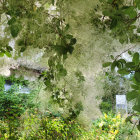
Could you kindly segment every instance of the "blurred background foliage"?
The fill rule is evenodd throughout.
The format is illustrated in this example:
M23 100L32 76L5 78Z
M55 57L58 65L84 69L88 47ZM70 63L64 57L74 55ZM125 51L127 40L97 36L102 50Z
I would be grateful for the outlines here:
M0 45L1 67L4 72L11 69L11 62L18 61L18 65L22 65L32 68L30 69L37 68L38 65L44 68L39 70L40 74L39 79L31 83L21 79L13 78L13 82L29 84L37 93L22 96L14 93L15 89L12 89L7 93L8 99L2 91L2 102L9 102L8 106L3 104L5 109L16 111L18 115L13 123L9 123L9 120L1 120L2 129L1 132L1 138L6 139L15 139L19 138L24 139L28 138L29 139L55 139L70 139L68 138L77 139L83 137L86 132L84 129L83 133L85 133L81 136L82 127L89 127L90 123L101 115L99 108L104 112L114 109L115 101L115 94L125 94L129 87L129 82L119 75L110 73L100 78L100 73L102 73L102 63L108 60L108 56L112 54L112 60L104 64L103 67L111 66L112 72L117 66L119 69L119 74L125 75L129 71L123 69L127 64L125 60L117 59L121 56L117 54L129 46L125 44L135 43L138 44L140 39L139 36L139 0L130 1L120 0L102 0L98 1L84 0L46 0L17 0L3 0L0 1L1 33ZM119 128L113 128L113 130L107 130L97 127L101 133L95 132L95 128L90 132L86 134L85 139L93 138L93 132L98 137L99 133L102 139L116 139ZM132 54L134 66L132 63L126 68L130 69L139 68L139 56L137 53ZM136 70L135 79L139 82L139 74ZM103 101L99 103L95 98L97 95ZM3 77L0 80L2 88L4 84ZM31 106L28 104L28 99L34 102ZM73 123L73 119L77 121L81 124ZM20 106L19 104L25 97L27 101L24 100ZM5 58L11 61L7 64ZM48 128L47 124L51 124L51 127ZM130 92L129 94L130 100L132 95ZM28 115L28 109L32 111ZM106 123L105 129L109 127ZM125 126L123 131L127 131ZM32 122L30 125L28 119ZM71 126L71 120L74 125ZM21 122L23 122L23 127L21 126ZM117 55L117 57L113 57L113 55ZM34 97L30 96L32 95L37 95ZM136 110L140 109L137 106ZM8 118L13 119L13 116ZM114 117L111 115L110 119ZM137 91L138 87L134 90ZM57 118L58 116L63 118ZM23 131L17 131L21 129ZM132 128L130 124L130 129Z

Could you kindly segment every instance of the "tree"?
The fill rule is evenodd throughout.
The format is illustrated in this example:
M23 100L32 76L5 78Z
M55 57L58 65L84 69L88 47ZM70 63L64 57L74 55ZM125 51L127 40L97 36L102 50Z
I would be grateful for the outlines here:
M128 1L122 0L100 0L100 6L99 4L95 10L96 16L93 16L93 24L104 31L108 32L113 38L119 39L120 43L136 43L136 44L140 42L140 37L139 33L140 29L139 24L140 13L139 12L140 8L140 4L139 0ZM134 107L133 105L133 110L137 112L135 115L139 116L140 112L140 92L139 88L140 84L140 61L139 52L132 53L130 50L135 46L133 44L132 47L123 52L119 55L114 58L113 62L108 62L103 64L104 68L110 66L112 71L114 71L117 66L118 69L118 73L122 75L126 75L131 74L133 77L132 84L131 86L133 90L127 93L127 98L129 101L135 99L136 101ZM132 57L132 61L128 61L120 58L123 53L128 52ZM140 131L140 124L139 122L138 128ZM101 13L98 12L100 11Z
M59 104L61 107L65 105L70 108L70 113L72 109L71 108L70 103L72 100L67 90L65 85L59 87L59 82L67 75L67 71L64 65L65 61L69 55L71 55L74 49L74 47L77 41L74 37L70 32L70 25L65 22L65 15L63 14L64 0L57 1L51 0L48 1L44 0L40 1L32 0L4 0L0 2L1 14L2 19L2 23L5 27L5 33L0 42L1 45L0 50L0 55L2 56L6 55L11 58L13 49L9 44L9 42L12 38L16 41L16 45L14 49L16 55L12 57L20 56L27 48L31 47L35 48L44 49L48 56L48 70L42 72L39 78L43 79L46 86L46 90L52 93L52 98L54 102ZM63 94L64 98L58 98ZM65 100L71 101L66 104ZM79 77L75 73L75 77ZM84 79L81 73L80 76Z
M5 25L5 34L0 41L1 46L0 51L0 55L3 56L6 54L9 58L11 55L12 47L8 44L10 39L16 39L16 46L15 48L19 56L23 52L29 47L33 47L44 48L46 53L48 54L48 70L43 72L41 76L44 80L45 86L46 84L46 89L52 92L52 98L55 99L60 96L60 94L66 95L66 100L68 93L65 83L61 88L58 83L67 76L67 71L64 65L65 61L73 52L77 39L72 34L70 30L70 24L66 22L67 15L65 11L66 8L71 1L65 0L60 0L56 1L52 0L47 1L45 0L37 0L39 1L31 0L18 0L20 1L12 0L2 0L0 3L1 10L2 24ZM119 39L120 43L136 43L140 41L139 32L139 25L136 24L140 16L138 9L140 9L140 5L139 0L128 1L122 0L100 0L100 3L96 6L91 14L91 18L92 24L96 27L97 31L102 31L116 39ZM126 62L126 60L120 58L121 54L116 57L113 62L109 62L104 64L104 66L111 66L112 71L117 67L119 68L118 72L121 74L128 74L134 71L134 78L138 83L139 71L139 56L136 52L133 57L132 63ZM62 100L58 100L57 103L63 104ZM82 81L85 81L81 73L79 77L82 77ZM66 105L69 106L70 104Z
M139 34L138 34L140 30L139 25L139 21L138 21L140 17L139 8L140 10L140 4L138 0L129 1L121 0L99 0L100 2L100 3L94 10L94 14L92 18L92 22L94 26L98 27L98 29L102 29L102 30L107 32L114 38L119 39L120 43L136 43L140 42L140 38ZM133 31L136 30L136 32Z

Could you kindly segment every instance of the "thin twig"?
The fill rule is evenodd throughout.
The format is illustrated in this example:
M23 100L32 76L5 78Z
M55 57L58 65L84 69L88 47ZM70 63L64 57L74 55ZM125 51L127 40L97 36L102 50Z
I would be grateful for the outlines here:
M120 57L121 57L121 55L131 49L137 47L135 46L137 45L133 46L124 51L120 54L115 57L115 61L116 60Z

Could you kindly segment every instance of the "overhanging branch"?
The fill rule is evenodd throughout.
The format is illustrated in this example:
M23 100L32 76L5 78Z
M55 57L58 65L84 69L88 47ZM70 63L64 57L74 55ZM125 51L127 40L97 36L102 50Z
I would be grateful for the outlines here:
M131 47L126 50L125 50L120 54L115 57L115 61L116 60L120 57L122 57L120 56L133 48L135 48L137 46L135 45Z

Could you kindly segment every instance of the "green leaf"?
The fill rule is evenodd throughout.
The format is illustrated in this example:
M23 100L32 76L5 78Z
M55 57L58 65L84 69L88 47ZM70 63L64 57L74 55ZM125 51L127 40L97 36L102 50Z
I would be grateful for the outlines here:
M117 61L125 64L126 63L125 59L120 59Z
M13 51L13 48L10 46L6 46L6 48L8 52Z
M140 72L135 72L134 77L136 81L140 83Z
M0 49L1 52L3 53L7 52L3 49Z
M108 76L110 74L107 72L105 72L105 76Z
M140 11L140 5L137 6Z
M130 72L124 68L125 69L119 69L118 72L120 74L126 75L130 74Z
M57 64L56 68L58 72L58 76L62 76L63 77L67 75L67 71L63 66L62 64Z
M137 101L138 101L138 105L140 105L140 96L138 96Z
M131 55L132 55L132 53L129 49L128 51L128 54Z
M71 55L73 51L74 49L74 47L72 46L68 46L68 51Z
M127 93L127 100L130 101L138 97L139 93L135 90L132 91Z
M124 38L120 38L119 41L122 45L125 41L125 39Z
M70 28L70 25L68 23L65 28L65 32L69 30L68 29Z
M0 57L3 57L4 55L4 53L2 52L0 52Z
M131 87L135 90L139 90L139 86L138 85L132 84Z
M128 116L125 120L127 122L131 122L132 116Z
M70 45L72 45L76 44L77 41L76 38L72 38L70 42Z
M21 29L22 28L20 24L13 24L15 25L11 25L10 30L12 37L15 37L13 38L17 37Z
M107 2L111 4L113 1L114 0L108 0Z
M11 57L12 57L11 53L7 52L5 52L6 56Z
M140 105L134 105L133 108L133 110L140 112Z
M60 71L63 69L63 65L58 63L56 66L56 68L59 72Z
M117 67L120 69L122 69L126 63L127 62L123 59L119 59L118 62Z
M20 52L24 52L26 49L27 48L23 46L22 48L21 46Z
M138 28L137 31L137 33L140 33L140 28Z
M133 31L133 30L137 28L136 26L132 24L129 29Z
M106 10L102 12L104 16L112 16L112 13L108 10Z
M17 41L17 44L20 46L24 46L25 45L25 41L22 39L21 39Z
M140 10L140 1L139 0L135 0L135 3L138 9Z
M114 18L114 20L113 18L110 26L110 29L112 29L116 27L117 25L117 21L118 23L117 19Z
M140 120L138 126L137 124L137 128L140 132Z
M113 63L111 62L107 62L102 65L103 67L107 67L111 65Z
M132 60L137 66L139 63L139 53L137 51L135 54L134 52L133 60Z
M118 68L121 69L122 69L123 65L122 63L118 62L117 65Z
M65 77L67 74L67 70L63 68L59 73L60 76Z
M128 68L134 68L135 67L135 63L133 62L128 62L128 64L127 62L125 66Z
M133 19L137 17L137 13L134 7L132 6L130 6L130 7L124 10L124 14L128 15L130 19Z
M78 79L79 82L81 82L85 81L85 79L81 71L76 71L75 74Z
M55 1L56 0L52 0L52 4L54 5Z
M72 35L68 34L66 36L67 39L72 39L74 37Z
M117 65L117 61L114 61L111 65L111 71L115 71L114 70Z
M16 22L16 20L13 16L9 21L8 19L8 25L11 25Z
M50 57L48 61L49 68L50 67L56 66L55 65L55 58L54 57Z
M110 55L111 59L114 60L115 59L113 55Z
M47 9L51 6L49 5L51 4L47 3L44 5L46 10Z

